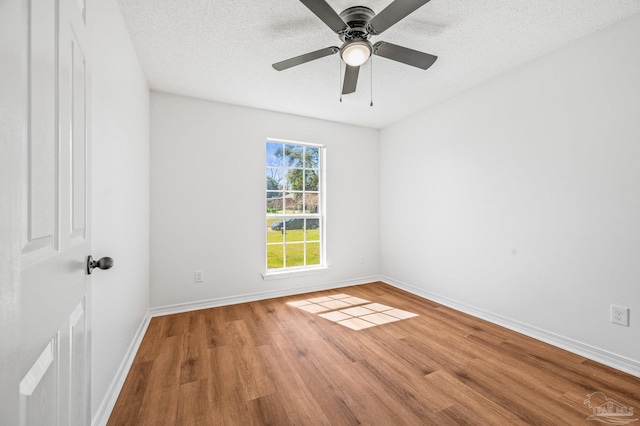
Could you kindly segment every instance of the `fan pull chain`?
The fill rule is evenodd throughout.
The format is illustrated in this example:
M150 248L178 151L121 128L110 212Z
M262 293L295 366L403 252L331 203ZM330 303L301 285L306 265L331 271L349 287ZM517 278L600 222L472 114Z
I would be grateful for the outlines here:
M341 88L342 82L342 68L341 59L338 55L339 73L339 89L340 97L339 99L342 104L342 86Z
M370 59L370 74L371 72L370 79L370 97L371 95L370 107L374 106L373 105L373 56L371 56Z

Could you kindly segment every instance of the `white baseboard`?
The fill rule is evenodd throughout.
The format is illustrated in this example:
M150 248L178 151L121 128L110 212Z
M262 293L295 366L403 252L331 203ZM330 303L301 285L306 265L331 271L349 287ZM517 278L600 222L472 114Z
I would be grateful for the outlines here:
M267 291L234 296L224 297L199 301L168 305L149 309L151 317L161 316L197 310L250 302L285 296L296 295L310 292L334 289L373 282L381 280L379 276L375 276L330 283L326 283L304 287L298 287Z
M489 312L425 290L387 277L383 276L378 280L392 286L443 305L479 318L568 351L640 378L640 362L610 352L557 334Z
M92 421L92 426L106 426L129 371L148 327L151 317L148 310L136 332L121 364L118 369L116 374Z

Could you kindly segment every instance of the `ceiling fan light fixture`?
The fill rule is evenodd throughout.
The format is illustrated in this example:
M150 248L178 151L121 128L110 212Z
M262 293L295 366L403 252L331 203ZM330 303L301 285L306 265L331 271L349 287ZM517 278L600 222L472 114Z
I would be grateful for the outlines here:
M341 57L346 64L352 66L359 66L365 63L371 55L372 51L371 43L366 40L353 40L345 43L341 50Z

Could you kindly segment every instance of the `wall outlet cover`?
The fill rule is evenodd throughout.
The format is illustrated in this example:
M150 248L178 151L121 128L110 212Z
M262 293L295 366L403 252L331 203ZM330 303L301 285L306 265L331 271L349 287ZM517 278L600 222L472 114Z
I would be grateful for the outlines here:
M625 326L629 326L629 308L619 306L611 304L611 323L617 324Z

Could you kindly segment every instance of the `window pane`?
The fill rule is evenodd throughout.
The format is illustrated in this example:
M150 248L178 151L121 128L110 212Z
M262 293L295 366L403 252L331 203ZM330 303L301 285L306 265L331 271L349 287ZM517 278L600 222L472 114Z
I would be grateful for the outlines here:
M267 142L266 147L266 165L269 166L280 166L280 167L284 165L283 160L284 162L283 149L283 144L279 143L271 142Z
M295 191L304 191L304 170L299 168L289 168L285 170L286 182L287 189Z
M320 264L320 242L316 243L310 243L306 244L307 253L306 254L307 265L316 265Z
M318 191L319 181L319 175L318 170L304 170L305 178L305 191Z
M282 174L282 168L267 167L266 172L266 188L268 191L279 190L284 190L285 180L284 176Z
M282 230L283 220L282 218L268 218L266 224L267 222L267 243L282 243L284 240L284 235Z
M305 245L301 243L288 243L285 245L286 249L286 267L304 266L304 249Z
M318 193L305 193L305 204L304 206L305 210L304 212L308 214L317 213L318 213L319 195Z
M309 242L319 242L320 240L320 230L316 228L317 229L307 229L306 234L306 241Z
M282 268L284 267L284 254L283 256L284 245L280 244L276 245L267 245L267 269Z
M306 147L305 158L305 167L310 168L319 168L319 148L315 147Z
M266 192L266 212L272 214L280 214L284 212L282 212L283 200L283 193L279 192Z
M292 192L291 194L290 192L291 200L289 206L291 210L289 213L297 214L299 213L303 213L304 201L304 197L302 192Z
M293 213L295 209L296 201L293 196L294 195L289 192L285 192L287 193L284 193L283 202L283 213L287 213L289 214Z
M285 234L285 238L286 242L303 242L305 239L305 226L314 225L313 223L308 223L309 219L301 218L289 218L284 222Z
M299 145L285 145L285 157L284 155L285 161L285 165L291 167L303 167L303 157L304 147Z

